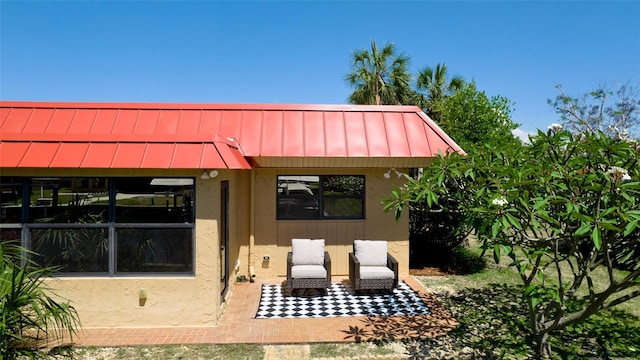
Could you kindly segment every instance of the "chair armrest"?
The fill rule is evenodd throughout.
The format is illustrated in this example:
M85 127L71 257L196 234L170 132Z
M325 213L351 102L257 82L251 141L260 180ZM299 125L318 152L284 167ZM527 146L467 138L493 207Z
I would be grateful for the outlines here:
M290 280L291 278L292 257L292 252L288 252L287 259L287 279Z
M327 272L327 279L329 282L330 284L331 278L331 259L329 253L326 251L325 250L324 257L324 266Z
M394 273L394 286L395 288L398 284L398 273L399 267L398 262L391 254L387 253L387 267L389 267Z
M349 277L353 284L356 279L360 279L360 263L359 261L353 252L349 252Z

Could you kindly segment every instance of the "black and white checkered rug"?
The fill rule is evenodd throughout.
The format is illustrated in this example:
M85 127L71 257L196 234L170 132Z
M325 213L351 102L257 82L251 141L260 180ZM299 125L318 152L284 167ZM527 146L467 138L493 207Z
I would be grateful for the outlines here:
M292 318L310 318L364 316L422 315L431 313L428 308L416 292L411 289L406 283L400 282L397 288L391 293L373 293L356 294L349 284L341 283L333 283L325 296L320 290L311 289L301 292L297 291L291 296L284 293L281 285L262 285L261 301L255 318L259 319Z

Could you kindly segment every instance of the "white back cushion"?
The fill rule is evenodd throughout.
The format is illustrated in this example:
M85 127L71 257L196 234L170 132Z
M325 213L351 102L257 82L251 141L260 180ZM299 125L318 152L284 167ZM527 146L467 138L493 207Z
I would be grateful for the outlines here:
M292 265L324 265L324 251L325 239L292 239Z
M381 240L354 240L354 250L356 258L359 260L361 266L387 266L387 241Z

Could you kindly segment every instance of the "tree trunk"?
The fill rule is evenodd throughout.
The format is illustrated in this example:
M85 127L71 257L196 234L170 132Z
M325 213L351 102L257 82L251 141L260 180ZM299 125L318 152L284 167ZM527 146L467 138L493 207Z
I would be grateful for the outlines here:
M549 342L548 333L535 333L536 347L535 349L536 353L536 358L539 359L549 358L551 355L551 347Z

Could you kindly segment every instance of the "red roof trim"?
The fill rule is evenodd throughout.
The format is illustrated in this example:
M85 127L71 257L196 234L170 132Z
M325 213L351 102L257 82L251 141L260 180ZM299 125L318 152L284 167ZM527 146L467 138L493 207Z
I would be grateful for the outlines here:
M353 111L376 112L384 111L387 112L419 112L423 111L417 106L367 105L307 104L211 104L185 103L106 103L84 102L40 102L18 101L0 101L0 106L5 107L19 108L56 109L97 109L101 110L112 109L153 110L240 110L263 111L318 111L322 112L331 111Z

